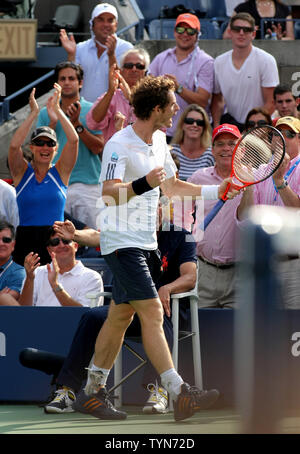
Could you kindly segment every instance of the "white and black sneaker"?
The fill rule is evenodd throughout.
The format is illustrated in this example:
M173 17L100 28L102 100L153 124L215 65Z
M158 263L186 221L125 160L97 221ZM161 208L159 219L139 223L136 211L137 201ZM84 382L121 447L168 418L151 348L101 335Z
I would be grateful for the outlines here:
M150 393L150 396L147 401L143 409L143 413L149 414L158 413L164 413L168 412L168 393L163 387L158 385L157 380L155 385L151 383L147 385L147 388Z
M76 401L76 397L74 393L70 388L64 387L55 391L55 396L53 400L44 407L45 414L46 413L68 413L76 411L72 408L72 404Z

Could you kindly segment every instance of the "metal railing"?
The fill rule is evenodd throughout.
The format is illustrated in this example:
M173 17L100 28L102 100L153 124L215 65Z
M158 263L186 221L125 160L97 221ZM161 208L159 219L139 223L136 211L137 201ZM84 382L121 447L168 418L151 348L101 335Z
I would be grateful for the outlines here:
M43 76L29 84L12 94L4 98L3 102L0 102L0 125L12 118L12 116L10 113L10 101L30 89L36 86L50 77L54 74L54 70L52 70ZM144 36L144 31L145 21L144 17L139 8L135 0L130 0L132 6L138 18L138 20L127 26L117 31L117 36L121 35L125 33L132 28L135 27L135 38L137 42L141 41ZM52 33L45 33L49 35ZM54 34L57 35L57 33Z
M37 86L37 85L50 77L54 75L54 70L51 70L51 71L42 76L14 93L4 98L3 102L0 103L0 124L4 123L4 122L9 120L12 117L10 113L10 101L30 89Z
M300 39L300 19L295 19L275 18L271 18L263 17L265 18L261 18L260 23L261 39L272 39L272 36L267 33L267 24L272 24L277 25L281 23L293 22L295 39ZM274 37L273 39L278 39Z

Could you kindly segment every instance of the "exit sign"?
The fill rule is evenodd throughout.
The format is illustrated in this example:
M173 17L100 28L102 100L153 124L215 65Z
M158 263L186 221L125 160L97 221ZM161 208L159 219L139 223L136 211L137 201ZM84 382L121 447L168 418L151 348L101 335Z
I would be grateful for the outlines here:
M19 19L17 20L0 20L0 60L36 60L36 43L37 23L37 19Z

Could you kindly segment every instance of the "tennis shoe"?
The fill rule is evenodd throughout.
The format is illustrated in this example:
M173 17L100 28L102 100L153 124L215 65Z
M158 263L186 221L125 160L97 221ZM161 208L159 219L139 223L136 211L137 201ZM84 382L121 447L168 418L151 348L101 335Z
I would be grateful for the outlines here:
M44 408L44 412L47 413L70 413L75 411L72 407L73 402L77 399L76 398L74 393L70 388L64 387L55 391L55 396L53 400L47 404Z
M84 390L80 391L80 392L77 396L76 400L73 404L73 408L74 410L85 414L89 414L97 418L104 420L123 420L127 418L127 414L125 412L117 410L113 405L109 398L109 395L106 388L100 388L97 394L87 395Z
M215 390L215 389L207 391L198 389L196 386L191 386L184 382L181 386L181 392L177 398L177 400L173 402L174 408L174 417L175 421L180 421L193 416L195 412L207 409L215 403L219 396L219 391Z
M155 385L152 383L147 385L147 388L150 393L150 395L143 409L143 413L149 414L156 413L166 413L168 410L168 394L166 390L162 387L158 385L157 380Z

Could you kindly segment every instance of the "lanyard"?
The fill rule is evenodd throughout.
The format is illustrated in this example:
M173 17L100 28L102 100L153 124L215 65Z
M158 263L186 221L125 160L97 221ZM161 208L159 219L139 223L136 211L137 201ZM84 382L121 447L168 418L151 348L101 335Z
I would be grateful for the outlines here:
M13 263L12 258L10 261L2 271L0 275L0 279L2 276L11 265Z
M298 165L300 162L300 158L299 158L288 171L284 176L284 180L287 181L288 178L292 173ZM278 190L276 187L273 176L272 178L273 184L275 191L276 195L275 193L274 201L276 201L277 200Z

